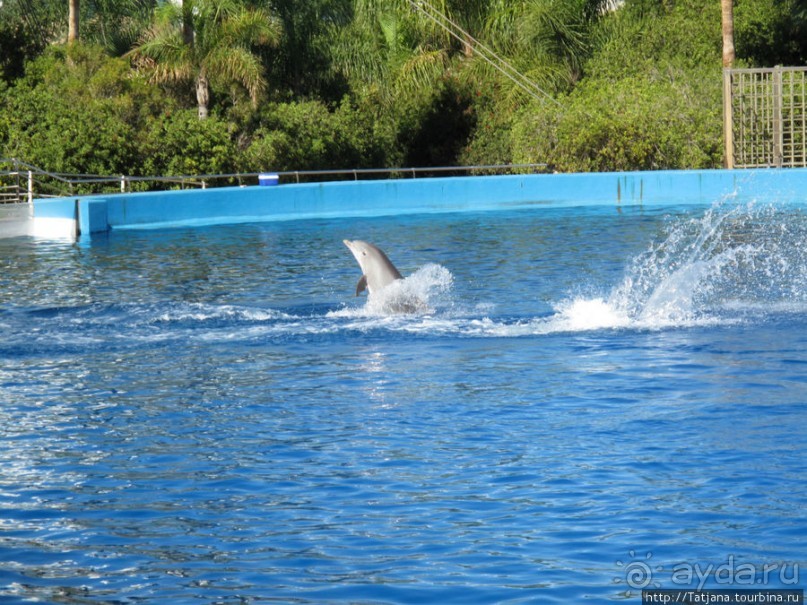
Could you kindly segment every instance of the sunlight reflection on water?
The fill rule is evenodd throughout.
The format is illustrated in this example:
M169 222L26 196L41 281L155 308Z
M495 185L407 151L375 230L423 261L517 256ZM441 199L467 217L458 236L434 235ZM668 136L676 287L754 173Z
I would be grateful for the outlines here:
M2 241L0 399L0 597L11 602L248 602L253 601L492 602L510 600L561 603L639 598L624 576L632 555L650 553L667 585L670 565L682 561L721 563L731 555L756 563L805 560L803 505L805 367L805 218L798 209L717 208L697 212L550 211L249 225L154 232L116 232L88 247ZM353 298L357 269L340 240L358 236L380 244L431 305L426 313L386 315Z

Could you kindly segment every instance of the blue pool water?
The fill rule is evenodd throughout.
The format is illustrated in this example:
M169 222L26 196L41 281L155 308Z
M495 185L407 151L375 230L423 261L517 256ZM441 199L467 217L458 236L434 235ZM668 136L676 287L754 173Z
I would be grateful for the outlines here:
M89 244L48 243L26 239L0 240L0 601L62 603L355 603L636 602L642 587L804 587L807 564L807 216L801 207L727 201L707 207L544 210L388 218L287 222L154 231L116 231ZM362 238L381 246L407 278L372 300L352 298L359 268L341 241ZM400 297L419 298L427 308L413 315L391 313Z

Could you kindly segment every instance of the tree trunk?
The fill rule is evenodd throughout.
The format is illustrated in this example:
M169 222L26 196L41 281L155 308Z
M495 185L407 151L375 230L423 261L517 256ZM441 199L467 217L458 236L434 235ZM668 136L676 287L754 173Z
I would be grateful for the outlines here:
M79 40L79 22L80 0L69 0L68 29L68 45Z
M721 0L722 16L723 59L723 68L732 68L735 59L734 36L733 11L733 0Z
M198 107L198 116L200 120L206 119L208 116L209 94L209 82L205 74L202 72L197 76L196 83L196 91Z
M182 0L183 37L184 43L190 46L193 46L194 40L193 14L193 7L190 0Z

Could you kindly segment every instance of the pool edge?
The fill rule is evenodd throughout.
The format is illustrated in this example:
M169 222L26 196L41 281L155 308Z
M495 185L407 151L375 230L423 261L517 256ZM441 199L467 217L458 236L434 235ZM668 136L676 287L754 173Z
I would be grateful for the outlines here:
M34 200L34 222L75 221L74 231L84 237L117 229L151 229L260 221L379 216L543 207L547 208L602 205L623 206L651 206L711 203L732 195L753 200L759 193L788 201L802 201L807 191L807 169L783 169L729 170L673 170L630 172L504 175L356 181L217 188L213 189L128 193ZM62 226L58 233L71 232L71 228Z

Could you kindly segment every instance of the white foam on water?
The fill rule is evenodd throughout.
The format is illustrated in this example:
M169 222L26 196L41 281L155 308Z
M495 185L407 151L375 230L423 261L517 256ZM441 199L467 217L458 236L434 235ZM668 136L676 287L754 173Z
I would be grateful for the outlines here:
M183 303L157 312L143 311L153 323L170 322L210 323L209 328L187 335L204 339L255 339L294 336L381 332L463 337L512 337L613 330L656 330L730 324L774 313L804 313L807 309L807 219L796 210L778 208L772 205L738 204L725 199L702 214L673 217L646 250L627 261L622 278L608 290L589 296L559 296L549 315L507 318L506 303L468 305L454 292L454 277L448 269L438 264L429 264L358 303L322 313L292 314L269 308L250 308L226 305ZM242 325L218 325L232 321Z
M708 323L735 322L742 316L766 313L780 307L807 302L807 256L804 243L805 227L803 217L790 209L768 205L716 203L702 217L678 219L670 223L665 237L630 262L622 282L610 293L608 304L628 316L640 328L660 328Z
M671 217L662 235L643 252L628 262L622 280L601 296L560 299L549 316L514 320L495 319L486 314L474 317L456 310L462 307L454 302L442 308L435 304L435 291L443 295L451 290L452 280L449 272L438 265L425 268L410 281L396 282L396 286L358 310L344 310L333 315L385 319L374 323L376 327L408 332L476 336L511 337L582 331L628 329L651 330L713 325L729 325L748 318L779 312L804 312L807 307L807 225L802 215L792 207L784 208L771 204L740 204L729 198L718 202L700 216ZM388 319L413 299L427 303L404 318Z
M327 317L356 318L372 317L376 318L400 315L412 315L419 316L434 313L452 303L450 295L453 283L453 276L449 270L439 264L427 264L406 278L395 281L384 288L369 295L364 305L360 307L348 307L327 313Z
M562 302L551 316L510 320L504 320L488 317L425 317L416 322L411 321L400 325L397 329L409 332L450 334L474 337L496 337L505 338L542 335L564 332L575 332L630 327L630 320L611 307L601 298L586 299L580 298Z
M273 321L279 319L293 319L294 316L272 309L262 309L242 307L227 305L217 305L201 303L185 303L158 314L154 319L160 322L174 322L193 321L200 322L223 319L247 321Z
M630 325L630 320L623 310L616 308L601 298L585 299L581 298L563 303L556 308L556 315L546 323L551 323L553 328L559 331L582 331L625 327Z

